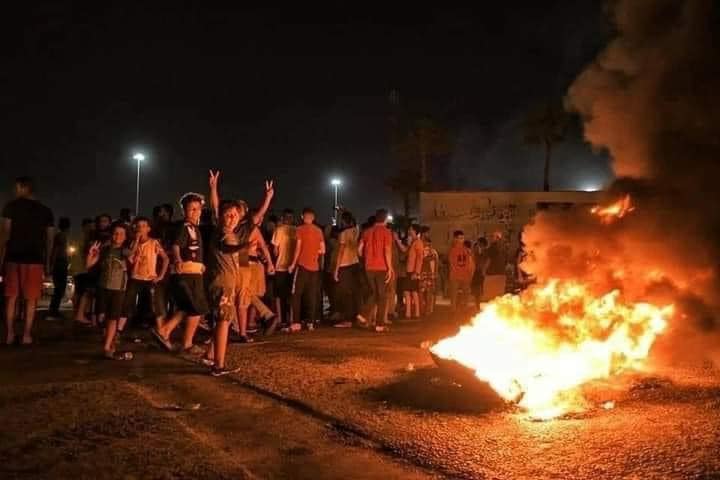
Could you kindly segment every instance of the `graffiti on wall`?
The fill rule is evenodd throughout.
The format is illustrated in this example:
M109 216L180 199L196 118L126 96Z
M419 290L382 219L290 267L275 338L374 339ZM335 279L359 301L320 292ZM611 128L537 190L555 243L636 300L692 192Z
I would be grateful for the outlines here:
M475 199L470 205L455 205L451 209L445 201L435 201L433 207L433 218L429 220L440 220L467 223L477 223L475 222L498 224L512 224L520 222L524 222L533 217L536 209L535 205L528 205L526 215L521 215L520 207L517 204L508 202L501 203L497 203L488 197Z

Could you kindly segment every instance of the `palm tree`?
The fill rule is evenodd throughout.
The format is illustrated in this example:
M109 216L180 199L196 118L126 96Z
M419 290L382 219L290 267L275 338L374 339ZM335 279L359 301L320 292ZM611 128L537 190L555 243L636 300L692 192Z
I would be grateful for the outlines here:
M403 201L403 216L406 218L410 217L411 202L412 197L420 190L420 185L418 172L416 171L404 169L405 170L400 170L392 177L386 181L386 185L394 192L400 195Z
M545 155L543 186L544 191L550 191L550 174L551 158L553 147L564 140L569 117L561 105L551 102L549 102L541 107L534 110L529 113L524 123L524 127L525 133L524 137L525 143L532 145L540 145L544 147Z
M394 154L398 157L402 164L411 166L406 170L416 170L418 174L419 189L429 186L428 175L430 161L448 154L452 151L448 132L427 117L422 117L415 121L405 137L395 148Z

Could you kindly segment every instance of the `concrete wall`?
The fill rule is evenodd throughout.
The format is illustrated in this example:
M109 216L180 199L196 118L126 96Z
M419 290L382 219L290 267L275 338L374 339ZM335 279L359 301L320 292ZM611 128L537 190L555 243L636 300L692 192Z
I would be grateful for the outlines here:
M430 236L436 249L441 253L447 252L452 238L452 232L459 229L464 231L467 238L474 241L483 236L489 236L492 232L499 230L504 232L511 248L517 248L518 235L522 228L531 221L539 208L566 208L571 205L578 204L595 205L600 199L602 192L555 191L551 192L480 192L421 192L419 198L420 221L431 228Z

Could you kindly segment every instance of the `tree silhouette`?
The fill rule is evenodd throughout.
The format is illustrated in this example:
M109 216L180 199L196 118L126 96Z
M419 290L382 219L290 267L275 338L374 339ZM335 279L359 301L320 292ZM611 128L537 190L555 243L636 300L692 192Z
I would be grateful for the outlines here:
M404 138L396 145L394 154L400 161L403 170L417 172L418 180L418 190L428 187L430 184L428 175L430 162L451 152L451 144L447 130L441 127L428 117L421 117L414 122Z
M524 124L524 139L526 144L533 145L539 145L544 147L545 155L543 186L544 191L550 191L550 179L551 158L554 146L564 141L569 117L561 105L557 103L549 102L533 110L528 114Z

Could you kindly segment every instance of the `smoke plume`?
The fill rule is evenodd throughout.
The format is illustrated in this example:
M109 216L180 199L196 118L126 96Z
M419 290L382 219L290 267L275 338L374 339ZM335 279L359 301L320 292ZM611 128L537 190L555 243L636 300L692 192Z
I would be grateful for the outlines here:
M636 207L630 215L604 226L585 208L577 208L574 213L545 211L539 214L523 236L531 255L524 266L540 279L573 277L584 279L600 292L616 287L629 300L676 304L677 315L673 330L686 338L717 329L720 306L718 275L720 260L720 36L718 32L720 3L711 0L624 0L610 3L608 10L616 29L614 38L573 83L566 99L568 107L583 118L585 138L595 148L609 153L617 179L607 193L609 203L629 192Z

